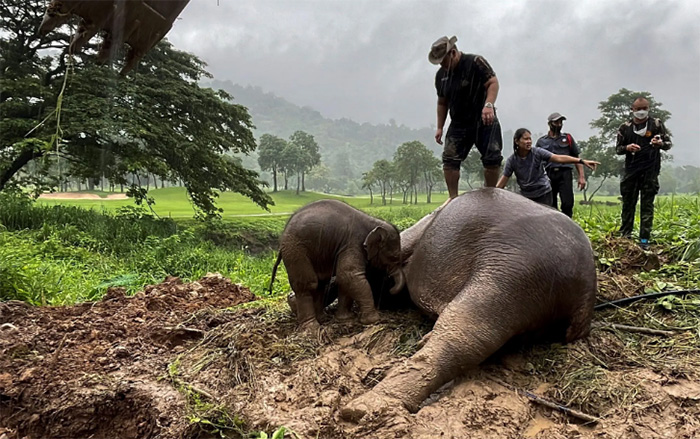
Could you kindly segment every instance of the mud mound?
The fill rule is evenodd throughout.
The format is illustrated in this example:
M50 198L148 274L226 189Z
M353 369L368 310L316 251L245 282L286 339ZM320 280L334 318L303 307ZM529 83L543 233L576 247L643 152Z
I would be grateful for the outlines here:
M383 312L381 323L368 328L327 323L317 338L299 337L294 328L294 319L280 304L269 307L239 311L237 317L209 332L205 341L177 357L177 377L191 389L200 389L214 406L223 406L247 421L245 429L271 431L283 424L301 438L539 438L694 438L700 435L700 406L697 391L700 356L691 350L681 355L670 346L695 339L692 334L680 333L672 340L661 342L656 338L635 334L620 334L597 328L589 338L569 345L537 345L525 348L516 346L502 352L480 367L435 393L415 415L397 407L388 407L381 413L365 418L358 424L343 422L339 416L340 408L381 381L388 370L415 352L422 337L432 325L414 312ZM602 419L596 426L534 404L514 389L526 390ZM201 419L211 419L204 409L198 413ZM642 357L653 352L652 359Z
M161 284L149 286L132 297L125 296L123 289L111 288L101 301L73 306L33 308L21 302L0 303L0 426L16 429L18 436L63 438L90 437L110 438L133 437L178 437L186 428L186 402L170 383L159 381L171 359L187 345L202 338L208 328L206 320L188 320L194 315L251 301L255 298L248 289L241 287L218 275L208 275L197 282L183 283L180 279L171 277ZM172 436L162 435L170 431Z
M125 297L122 290L114 289L100 302L55 308L33 308L18 302L0 303L0 437L19 438L241 438L257 431L271 432L282 425L292 431L286 438L413 438L648 439L700 437L700 355L697 351L700 323L700 306L692 310L689 303L668 310L652 303L638 303L627 309L608 310L595 315L605 323L620 323L674 331L666 337L624 332L598 325L588 338L568 345L509 346L483 364L433 394L414 415L399 407L386 407L354 424L340 420L339 410L352 399L372 389L388 371L414 353L433 324L413 311L382 311L380 323L369 327L325 321L321 331L313 338L298 334L295 320L283 299L242 304L253 298L249 291L214 275L197 282L186 284L173 277L132 297ZM533 404L523 391L532 392L558 405L570 407L601 419L594 425L549 408Z

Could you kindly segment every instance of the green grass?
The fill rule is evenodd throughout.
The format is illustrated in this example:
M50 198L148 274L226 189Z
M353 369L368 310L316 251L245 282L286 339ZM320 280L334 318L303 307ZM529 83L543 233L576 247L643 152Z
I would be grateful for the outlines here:
M239 216L266 215L272 214L281 215L292 213L300 207L316 200L329 198L341 200L360 209L371 209L375 211L385 210L392 211L406 207L402 202L401 195L395 195L392 203L381 207L381 198L374 196L374 203L370 204L370 196L339 196L314 192L301 192L298 196L294 190L269 192L276 205L270 206L270 213L256 205L249 199L239 194L229 192L221 193L217 200L217 204L223 211L222 218L235 218ZM153 189L148 193L155 201L154 210L160 217L185 218L193 218L194 212L184 188L173 187L161 189ZM115 200L99 199L75 200L40 199L39 203L49 206L59 205L68 206L75 206L102 211L114 212L123 207L133 205L133 200ZM432 203L426 204L426 194L420 194L417 206L431 206L435 208L444 202L447 197L447 193L432 193ZM595 196L593 201L619 203L618 196ZM583 199L580 193L576 191L576 211L582 211L591 207L579 205L578 202ZM104 197L109 193L92 191ZM672 196L659 196L659 200L672 198ZM681 196L676 198L694 198L691 196ZM596 203L595 207L601 206Z
M156 219L143 210L131 207L115 213L88 210L73 206L49 206L31 202L27 199L0 196L0 300L19 299L35 304L59 305L98 299L111 286L121 286L133 293L148 284L161 282L166 275L178 276L186 280L195 280L209 272L217 272L249 287L258 296L266 296L275 255L269 250L253 257L244 247L245 242L261 242L261 249L278 235L284 225L283 218L262 219L254 224L241 218L233 224L218 222L176 224L172 219ZM274 287L274 294L283 294L289 289L283 266Z
M249 199L239 194L229 192L221 193L217 200L217 205L224 210L222 217L226 218L242 215L248 215L283 214L292 212L302 205L323 198L339 198L351 203L364 204L366 200L362 198L356 199L330 196L313 192L304 192L297 196L294 191L282 191L271 194L276 205L270 207L270 213L258 206ZM195 214L184 188L169 188L150 190L149 194L155 201L154 210L160 217L191 218ZM95 199L75 200L41 199L40 203L47 205L61 205L76 206L100 210L114 211L125 206L133 205L133 200L99 200Z
M221 193L217 199L217 206L223 209L222 218L232 218L245 215L287 214L292 213L300 207L311 202L321 199L337 199L359 208L365 208L381 205L381 200L375 197L374 204L370 204L370 197L348 197L312 192L301 192L298 196L294 190L288 191L269 192L275 203L268 212L255 204L249 199L239 194L229 192ZM154 210L160 217L187 218L193 218L194 212L184 188L171 187L173 188L156 189L149 191L149 195L155 200ZM76 206L99 211L105 210L111 212L116 211L120 208L133 205L133 200L102 200L94 199L76 200L40 199L39 203L49 206L61 205L66 206ZM435 193L430 205L436 207L446 200L447 194ZM395 198L387 208L403 206L400 196ZM425 194L419 197L419 205L425 205Z
M275 256L271 250L284 226L288 216L233 216L256 214L262 211L246 198L233 194L222 194L222 205L229 206L222 219L202 222L192 219L192 211L182 189L169 188L153 191L159 209L168 208L183 215L179 217L159 219L152 216L147 209L134 207L130 201L32 201L0 195L0 300L17 299L36 304L64 304L97 299L111 286L122 286L132 293L147 284L161 282L166 275L176 275L186 280L194 280L209 272L217 272L249 287L258 296L266 296L271 270ZM667 197L657 198L656 220L653 235L654 249L669 262L657 270L636 275L636 280L651 289L690 288L700 286L700 196ZM600 261L609 262L622 258L609 243L619 226L620 206L600 204L583 206L576 204L574 216L591 239ZM405 229L444 201L444 195L437 194L432 204L425 204L423 195L418 205L403 205L399 200L382 207L377 200L371 205L368 197L338 197L344 201ZM310 192L296 196L293 191L275 193L275 212L292 212L307 203L328 196ZM272 295L280 295L290 291L282 265Z

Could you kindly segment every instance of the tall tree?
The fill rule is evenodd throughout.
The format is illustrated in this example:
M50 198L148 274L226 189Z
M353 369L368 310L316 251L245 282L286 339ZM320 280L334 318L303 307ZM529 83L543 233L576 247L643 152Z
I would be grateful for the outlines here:
M271 171L273 176L273 193L278 191L277 173L282 169L282 154L288 143L284 139L268 134L263 134L259 140L258 155L258 161L260 168L264 171Z
M295 131L290 137L290 141L300 147L305 154L300 168L301 178L301 190L305 191L304 177L312 168L320 163L321 156L319 151L319 147L313 136L303 131Z
M440 166L441 162L431 151L426 149L422 155L423 171L423 182L425 186L426 194L426 202L431 204L432 198L432 191L436 183L443 180L443 174Z
M377 179L372 170L364 172L362 176L362 184L361 188L369 190L370 196L370 204L373 204L373 186L377 184Z
M302 171L305 167L308 160L306 152L298 145L292 142L288 142L282 153L281 169L282 169L285 175L285 190L288 190L288 177L291 175L296 175L297 181L296 194L300 194L301 175Z
M380 188L383 206L387 204L387 193L390 193L393 185L394 171L394 167L391 162L385 159L377 160L373 165L372 172L376 181Z
M157 175L161 180L182 181L193 203L205 213L215 215L219 212L214 203L219 191L231 190L244 194L263 207L271 203L271 199L262 189L257 173L243 168L240 162L229 157L232 153L250 153L256 146L251 130L252 124L246 108L230 103L231 96L223 92L201 87L197 84L202 77L210 77L203 62L193 55L176 50L165 40L148 53L139 67L126 79L118 79L114 70L84 62L96 53L88 48L82 56L66 57L68 38L67 25L42 38L35 33L41 20L44 1L5 0L0 5L0 21L5 32L0 39L0 66L3 72L0 87L0 191L10 183L23 184L24 170L31 161L51 159L52 166L59 166L63 177L74 176L97 179L105 177L113 184L126 184L130 175ZM143 200L146 191L140 184L132 182L130 193Z
M404 184L404 202L406 202L406 193L410 190L410 203L417 203L418 184L424 168L426 165L425 161L426 153L432 155L425 145L418 141L412 141L404 143L398 147L394 155L394 160L397 174Z

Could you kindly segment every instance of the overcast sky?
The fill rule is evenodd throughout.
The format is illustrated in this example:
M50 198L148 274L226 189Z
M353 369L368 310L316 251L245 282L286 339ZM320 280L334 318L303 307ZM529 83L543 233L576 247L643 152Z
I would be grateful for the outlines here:
M594 134L588 123L599 116L597 104L622 88L650 92L673 115L667 126L674 132L674 163L700 165L700 2L696 0L587 0L583 1L549 0L392 1L337 0L192 0L167 36L177 48L191 52L203 59L216 79L260 87L299 105L308 105L330 118L346 117L359 122L386 123L391 119L416 129L436 125L434 78L436 68L426 60L430 45L439 37L457 35L460 51L483 55L496 71L501 87L497 102L498 113L504 130L526 127L536 133L546 131L546 116L555 110L568 116L564 130L583 140Z

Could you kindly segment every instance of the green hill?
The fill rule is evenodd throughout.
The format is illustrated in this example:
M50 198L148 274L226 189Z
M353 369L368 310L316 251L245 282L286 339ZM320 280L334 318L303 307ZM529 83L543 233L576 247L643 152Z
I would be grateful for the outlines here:
M271 134L287 139L295 130L301 130L313 135L319 145L323 162L336 177L351 179L360 177L361 173L371 168L375 161L381 159L391 159L397 147L404 142L418 140L436 152L442 151L433 139L434 133L431 128L414 129L401 125L375 125L367 123L361 124L345 118L336 120L323 117L318 111L308 107L301 107L271 93L266 93L259 87L243 87L228 81L215 81L208 85L216 89L223 89L233 96L235 102L248 108L256 128L255 133L256 137L266 133Z

